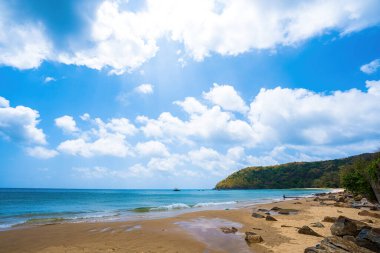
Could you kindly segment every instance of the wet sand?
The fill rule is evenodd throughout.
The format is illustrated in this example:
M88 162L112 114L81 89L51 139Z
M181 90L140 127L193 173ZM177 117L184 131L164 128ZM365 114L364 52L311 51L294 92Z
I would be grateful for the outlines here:
M335 217L342 215L355 219L361 220L368 217L358 216L358 209L329 206L322 206L310 198L298 200L289 200L281 202L243 207L239 209L223 210L201 211L183 214L175 217L152 220L121 222L71 223L25 227L0 232L0 252L8 253L17 252L31 252L56 253L71 252L75 253L116 252L240 252L287 252L291 253L302 252L306 247L313 246L322 240L321 238L308 235L298 234L297 228L316 222L321 222L326 215ZM251 217L252 212L260 208L270 209L274 206L298 210L297 214L285 215L273 215L278 221L268 221L264 219ZM262 236L265 242L248 245L243 238L246 231L252 231ZM323 236L331 235L330 229L331 223L322 222L324 228L312 228ZM224 226L230 227L234 225L239 231L234 234L224 234L219 228ZM380 227L380 219L371 218L374 222L371 226Z

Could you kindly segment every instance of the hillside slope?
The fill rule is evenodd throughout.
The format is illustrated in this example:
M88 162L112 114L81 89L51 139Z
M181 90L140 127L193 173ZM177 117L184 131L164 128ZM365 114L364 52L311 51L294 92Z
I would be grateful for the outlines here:
M313 162L296 162L273 166L259 167L248 167L240 170L232 174L225 179L221 181L216 185L215 189L264 189L297 188L328 187L339 187L339 172L340 168L353 164L358 159L370 160L380 153L368 153L341 159Z

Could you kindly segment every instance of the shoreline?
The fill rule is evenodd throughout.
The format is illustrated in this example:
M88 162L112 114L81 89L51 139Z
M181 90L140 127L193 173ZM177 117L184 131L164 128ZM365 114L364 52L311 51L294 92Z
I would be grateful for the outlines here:
M323 236L329 236L331 223L320 222L326 215L335 217L342 215L359 220L365 218L358 215L358 209L338 207L331 205L321 205L311 197L306 198L276 201L269 203L248 205L237 209L196 211L180 214L176 216L149 220L101 222L89 223L66 223L25 227L0 232L0 244L4 252L40 252L44 253L83 252L203 252L231 252L232 248L240 252L302 252L307 247L313 246L320 242L321 238L297 233L297 228L316 222L323 223L323 228L312 228ZM283 215L273 214L277 221L269 221L251 216L252 212L256 212L260 209L270 209L274 207L297 210L295 214ZM264 242L250 245L244 241L244 233L248 231L252 231L262 236ZM235 226L238 231L234 234L224 234L219 228ZM374 222L372 226L380 227L380 219L371 218Z
M277 198L263 198L251 200L231 200L219 202L203 202L191 204L187 204L179 202L161 206L142 206L131 209L121 210L112 210L97 212L77 212L73 214L70 211L68 216L65 212L60 213L60 215L53 215L49 213L37 214L31 214L21 215L21 217L25 217L23 221L4 226L0 224L0 232L16 229L22 229L32 227L47 225L52 225L70 223L87 223L110 222L122 222L160 219L174 217L188 213L206 211L214 211L228 209L238 209L251 206L265 204L275 203L280 201L284 201L282 197L278 196ZM275 191L284 190L311 190L322 191L328 193L340 192L345 189L335 188L291 188L287 189L252 189L255 190L271 190ZM296 198L312 197L316 192L309 194L304 194L287 197L286 200L290 200ZM223 191L231 191L229 190L220 190Z

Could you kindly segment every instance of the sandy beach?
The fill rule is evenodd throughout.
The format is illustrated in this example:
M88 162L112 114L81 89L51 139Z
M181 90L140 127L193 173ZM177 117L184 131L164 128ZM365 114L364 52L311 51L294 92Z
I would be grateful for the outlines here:
M81 252L229 252L302 252L306 247L313 246L321 241L321 237L299 234L297 228L316 222L320 222L325 226L321 228L313 227L316 232L323 236L331 236L330 227L333 223L321 222L325 216L335 217L342 215L359 220L366 218L358 215L359 209L321 205L311 197L297 200L290 200L266 204L248 206L239 209L202 211L187 213L175 217L152 220L121 222L73 223L23 227L0 232L0 251L9 253L16 252L42 252L46 253ZM268 221L262 218L255 218L250 215L260 209L270 209L274 207L298 210L288 215L274 214L276 221ZM243 238L246 231L252 231L262 236L263 242L248 245ZM224 227L231 227L234 226L239 230L235 233L225 234L219 228ZM380 219L372 218L374 227L380 227Z

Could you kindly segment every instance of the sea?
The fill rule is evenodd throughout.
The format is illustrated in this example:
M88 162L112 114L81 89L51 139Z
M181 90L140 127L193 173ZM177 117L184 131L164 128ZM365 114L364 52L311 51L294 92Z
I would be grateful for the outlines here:
M194 189L175 191L171 189L122 190L108 189L20 189L0 188L0 230L6 230L28 225L37 225L70 222L122 221L144 219L154 219L173 216L187 212L216 209L232 209L259 203L265 203L282 200L284 195L290 197L306 197L317 193L328 192L332 189L271 189L249 190L224 190Z

